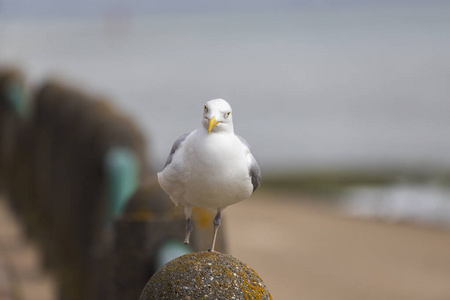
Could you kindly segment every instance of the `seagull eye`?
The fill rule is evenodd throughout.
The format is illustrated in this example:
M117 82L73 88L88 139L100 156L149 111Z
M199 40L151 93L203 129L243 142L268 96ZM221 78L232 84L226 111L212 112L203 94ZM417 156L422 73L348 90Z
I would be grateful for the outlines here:
M206 105L204 105L204 112L208 112L208 109Z
M231 112L227 112L225 116L227 118L230 116Z

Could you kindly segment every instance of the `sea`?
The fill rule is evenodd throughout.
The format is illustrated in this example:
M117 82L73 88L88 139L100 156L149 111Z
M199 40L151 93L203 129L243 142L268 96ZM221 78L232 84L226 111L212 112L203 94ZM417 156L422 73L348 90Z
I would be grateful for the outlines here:
M316 170L348 170L354 169L381 170L385 168L447 170L450 166L450 4L445 2L410 6L405 4L372 6L310 8L290 10L225 12L175 13L148 15L117 14L93 18L34 18L6 19L0 18L0 65L17 65L24 70L31 85L36 87L48 78L56 78L108 98L138 123L148 141L148 154L156 169L161 169L174 140L179 136L200 126L203 104L209 99L224 98L232 105L235 131L247 140L264 173L298 172Z

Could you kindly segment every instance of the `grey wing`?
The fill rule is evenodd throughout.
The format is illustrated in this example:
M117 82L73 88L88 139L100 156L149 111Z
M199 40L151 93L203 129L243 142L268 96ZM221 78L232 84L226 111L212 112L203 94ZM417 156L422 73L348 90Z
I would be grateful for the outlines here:
M178 138L174 143L172 147L169 155L167 159L163 169L172 162L173 157L174 153L178 150L181 145L190 133L186 133Z
M258 164L253 156L253 155L250 154L252 160L249 172L250 174L253 187L253 192L259 187L261 180L261 172Z
M251 163L249 171L253 187L253 192L259 187L261 180L261 172L258 164L256 160L252 154L250 152L251 158ZM241 141L244 145L246 145L250 150L250 146L248 142L242 137L238 135L236 135Z

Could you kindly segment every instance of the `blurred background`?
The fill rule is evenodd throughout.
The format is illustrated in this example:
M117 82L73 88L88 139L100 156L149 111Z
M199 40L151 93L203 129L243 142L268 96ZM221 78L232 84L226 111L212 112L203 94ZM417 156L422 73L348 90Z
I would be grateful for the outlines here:
M275 299L450 299L450 255L450 137L450 3L446 1L397 0L391 1L255 1L156 1L84 0L74 1L38 0L0 0L0 65L15 65L23 71L31 85L39 85L49 78L56 78L105 98L138 124L146 143L146 158L153 173L161 170L173 142L178 136L199 127L203 103L212 98L224 98L232 105L236 132L247 139L262 170L264 184L250 199L227 209L225 213L227 252L246 262L260 274Z

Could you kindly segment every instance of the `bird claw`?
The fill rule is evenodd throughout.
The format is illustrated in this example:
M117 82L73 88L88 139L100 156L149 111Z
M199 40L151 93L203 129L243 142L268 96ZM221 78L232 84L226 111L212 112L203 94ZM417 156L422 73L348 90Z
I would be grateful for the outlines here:
M188 245L189 243L190 237L190 233L188 233L185 238L184 243L184 244Z

